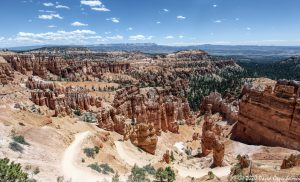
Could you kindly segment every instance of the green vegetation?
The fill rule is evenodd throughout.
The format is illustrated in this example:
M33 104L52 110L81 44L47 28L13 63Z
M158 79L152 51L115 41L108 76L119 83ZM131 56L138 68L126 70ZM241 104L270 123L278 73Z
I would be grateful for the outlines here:
M87 157L94 158L95 154L95 152L94 148L84 148L83 150Z
M145 169L141 168L140 168L136 165L134 165L131 170L131 173L129 177L128 178L128 182L144 182L151 181L147 178L146 177L146 173Z
M205 96L209 95L212 91L216 91L223 95L230 94L237 97L239 96L242 86L244 83L244 78L246 78L246 72L239 70L235 68L226 68L228 69L222 71L219 75L219 77L214 76L210 76L194 75L190 78L189 82L189 86L190 88L184 93L185 95L188 99L190 106L193 111L197 111L204 96Z
M96 153L97 154L98 154L100 150L101 149L97 146L93 147L95 148L89 148L87 147L83 149L83 150L87 157L94 158Z
M40 171L39 167L36 167L33 172L35 175L39 173L40 173Z
M172 150L171 153L170 158L172 162L175 161L174 152Z
M21 165L17 163L11 162L10 161L8 158L3 158L5 159L0 159L0 182L32 182L35 180L27 178L29 177L27 173L22 171Z
M95 153L98 154L100 149L98 146L95 146L94 149Z
M151 175L155 175L156 171L154 167L150 164L147 165L142 168L147 172L147 173Z
M112 178L112 182L119 182L120 181L119 177L120 177L117 171Z
M208 172L209 180L211 180L215 178L215 177L214 173L211 171Z
M26 142L25 138L23 136L19 135L17 136L13 136L13 138L14 142L15 142L25 145L31 145L27 142Z
M107 163L103 164L94 163L87 166L94 170L100 173L105 174L114 173L114 171Z
M12 142L9 144L9 148L14 151L17 152L18 152L22 153L24 149L21 145L16 142Z
M158 169L155 176L158 181L162 182L166 181L168 182L172 182L174 181L176 176L174 170L170 167L169 166L164 169L161 167Z
M282 61L272 62L262 62L246 61L248 62L242 61L238 62L238 64L246 70L248 78L249 77L255 77L253 78L262 77L266 77L275 80L282 79L295 80L299 80L300 78L300 57L292 57Z

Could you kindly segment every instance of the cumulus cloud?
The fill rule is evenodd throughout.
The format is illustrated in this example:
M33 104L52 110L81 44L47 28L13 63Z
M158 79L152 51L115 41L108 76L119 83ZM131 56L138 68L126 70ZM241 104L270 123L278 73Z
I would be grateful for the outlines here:
M55 18L59 19L63 19L63 17L62 17L58 14L50 14L46 15L39 15L38 18L41 19L47 20L51 20Z
M105 12L111 11L104 6L100 6L102 7L95 7L91 8L92 10Z
M104 4L102 4L102 2L98 0L82 0L80 1L82 5L86 5L91 7L91 10L103 12L106 12L111 11L107 8L106 8Z
M115 40L123 40L124 37L120 35L116 35L114 36L105 37L108 39Z
M128 31L132 31L133 29L134 28L131 27L127 28Z
M76 21L71 24L73 26L88 26L88 24L81 23L81 22Z
M130 36L129 39L130 40L134 41L143 40L150 40L154 37L153 36L149 36L139 35L132 35L134 36Z
M186 19L186 17L179 15L178 14L177 19L182 19L180 20Z
M161 24L161 22L159 21L157 21L156 24Z
M223 21L221 20L215 20L214 23L221 23Z
M56 5L55 7L58 9L71 9L67 6L63 5Z
M120 22L118 18L112 17L114 18L109 18L105 20L110 21L111 21L115 23L119 23Z
M44 6L49 7L54 6L54 4L50 2L48 3L43 3Z
M98 0L81 0L81 2L80 0L81 4L94 7L95 6L101 6L102 4L103 3Z
M167 9L163 9L164 12L169 12L169 10Z
M39 33L23 32L19 32L14 38L10 38L12 42L16 42L20 44L22 43L29 44L35 43L60 44L72 44L87 43L88 40L93 41L103 41L101 36L97 35L98 34L94 31L90 30L77 30L73 31L59 31L53 32Z
M185 37L183 35L179 35L179 36L177 37L181 39Z
M174 37L170 35L168 36L166 36L165 39L173 39Z
M58 26L53 25L49 25L48 28L56 28Z
M217 4L214 4L213 7L216 8L217 6Z
M251 27L246 27L246 28L249 32L251 29Z
M45 13L55 13L55 11L49 10L38 10L38 12Z

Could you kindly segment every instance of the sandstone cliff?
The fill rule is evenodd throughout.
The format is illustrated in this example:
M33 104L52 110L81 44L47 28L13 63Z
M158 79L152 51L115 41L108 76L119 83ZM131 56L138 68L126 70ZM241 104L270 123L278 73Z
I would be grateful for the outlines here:
M13 81L14 77L13 69L11 67L1 56L0 59L0 84L4 84L2 85L8 84L8 83Z
M271 146L280 146L288 148L300 150L300 88L300 82L292 81L280 80L273 88L272 86L252 88L250 85L246 85L243 90L243 96L240 102L239 111L238 122L233 132L232 138L246 143Z
M124 125L120 124L125 121L125 119L129 120L133 124L138 124L142 123L149 124L153 124L157 135L160 135L161 131L167 132L168 131L175 133L178 133L178 123L180 122L189 124L193 122L193 118L190 112L189 105L185 98L177 97L171 94L171 90L160 89L156 88L150 88L142 90L135 86L131 86L117 91L115 98L113 102L113 108L109 108L99 113L98 118L98 123L101 128L105 128L110 130L114 130L120 133L123 133Z

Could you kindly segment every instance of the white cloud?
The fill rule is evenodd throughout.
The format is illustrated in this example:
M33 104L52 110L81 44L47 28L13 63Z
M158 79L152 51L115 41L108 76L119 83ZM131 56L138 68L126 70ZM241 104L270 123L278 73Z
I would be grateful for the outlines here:
M223 21L221 20L215 20L214 23L221 23Z
M120 35L118 35L114 36L106 37L107 39L116 40L123 40L124 37Z
M111 34L111 32L105 32L106 35Z
M93 10L102 12L106 12L111 11L104 6L100 6L102 7L96 7L90 8Z
M4 37L0 37L0 41L3 41L5 38Z
M213 7L216 8L217 6L217 4L214 4Z
M49 10L38 10L38 12L45 13L55 13L55 11Z
M133 29L134 28L131 27L127 28L128 31L132 31Z
M92 41L103 41L101 36L98 36L96 32L91 30L76 30L74 31L60 31L52 32L40 33L20 32L13 38L11 38L11 41L16 42L19 44L21 43L30 44L36 43L59 44L76 44L83 43L81 44L87 43L88 40Z
M49 25L48 28L56 28L58 26L53 25Z
M97 6L101 6L102 4L103 3L98 0L81 0L81 2L80 0L81 4L93 7Z
M71 9L67 6L63 5L56 5L55 7L58 9Z
M166 36L165 39L173 39L174 37L170 35L168 36Z
M48 3L43 3L44 6L49 7L54 6L54 4L50 2Z
M109 18L105 20L110 21L111 21L115 23L119 23L120 22L118 18L112 17L114 18Z
M88 26L88 24L85 24L77 21L75 22L74 22L70 25L75 26Z
M161 24L161 22L159 21L157 21L156 24Z
M153 36L149 36L147 37L143 35L132 35L134 36L130 36L129 39L130 40L134 41L143 40L150 40L154 37Z
M179 36L177 37L181 39L185 37L183 35L179 35Z
M97 0L82 0L80 1L82 5L86 5L91 7L91 10L102 12L106 12L110 11L109 9L104 6L106 5L103 5L101 1Z
M178 17L177 15L177 19L186 19L186 17L179 15Z
M38 18L41 19L47 20L51 20L55 18L59 19L63 19L63 17L62 17L58 14L51 14L47 15L39 15Z
M167 9L163 9L164 12L169 12L169 10Z
M251 27L246 27L246 28L249 32L251 29Z

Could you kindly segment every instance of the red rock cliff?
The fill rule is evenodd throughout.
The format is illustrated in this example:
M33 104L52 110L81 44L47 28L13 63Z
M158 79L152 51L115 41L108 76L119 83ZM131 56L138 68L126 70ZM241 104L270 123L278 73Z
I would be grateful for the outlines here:
M278 81L274 88L270 86L262 89L258 88L254 89L249 86L245 86L243 90L244 94L240 103L240 107L237 125L233 131L233 138L240 141L251 144L256 144L272 146L280 146L288 148L300 150L300 87L300 83L295 81L288 81L284 80L282 81Z

